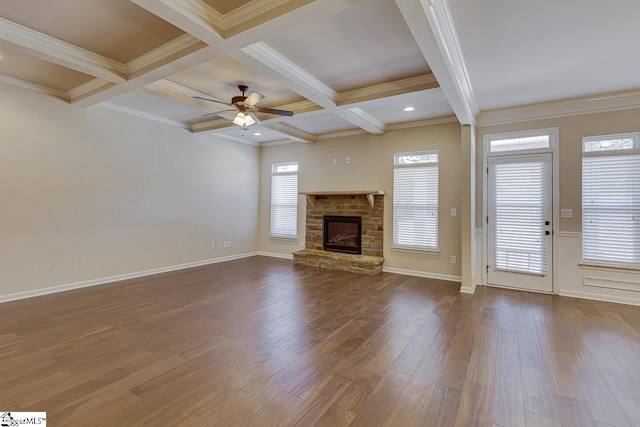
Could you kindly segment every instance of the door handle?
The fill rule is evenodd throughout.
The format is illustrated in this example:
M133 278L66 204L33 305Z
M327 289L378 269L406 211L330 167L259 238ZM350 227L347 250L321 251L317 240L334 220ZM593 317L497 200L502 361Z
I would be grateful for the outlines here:
M546 220L545 223L545 225L550 225L550 221Z
M545 231L545 235L547 235L547 236L551 234L551 232L547 230Z

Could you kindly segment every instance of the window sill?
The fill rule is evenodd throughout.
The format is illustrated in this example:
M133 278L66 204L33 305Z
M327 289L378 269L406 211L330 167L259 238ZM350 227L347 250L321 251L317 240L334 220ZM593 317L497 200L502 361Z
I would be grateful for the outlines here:
M297 241L297 236L285 236L273 235L269 235L268 237L269 239L282 240L293 241Z
M409 247L395 246L391 246L391 249L395 251L404 252L424 253L436 255L441 253L440 252L439 248L433 249L417 248Z
M627 273L636 272L634 273L640 272L640 267L630 267L609 265L595 264L590 263L586 262L579 262L578 265L581 269L593 270L626 272Z

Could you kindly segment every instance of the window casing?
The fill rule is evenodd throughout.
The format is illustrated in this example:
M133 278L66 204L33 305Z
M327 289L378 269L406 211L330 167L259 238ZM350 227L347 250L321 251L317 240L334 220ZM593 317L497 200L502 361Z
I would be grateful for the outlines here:
M298 162L289 162L287 163L276 163L272 164L271 190L271 211L270 234L273 237L288 238L297 238L297 213L298 191Z
M634 133L583 138L582 155L582 263L587 264L628 268L640 268L640 158L639 135Z
M429 250L438 251L438 194L439 152L431 151L396 153L394 157L394 184L393 207L393 247L404 249Z

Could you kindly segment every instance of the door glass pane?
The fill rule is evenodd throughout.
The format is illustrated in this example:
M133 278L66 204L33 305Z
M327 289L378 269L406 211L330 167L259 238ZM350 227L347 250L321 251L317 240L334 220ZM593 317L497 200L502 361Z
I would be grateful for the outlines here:
M546 257L545 219L546 211L544 190L545 186L545 163L541 161L530 162L495 164L495 270L502 270L538 274L543 274L547 272Z

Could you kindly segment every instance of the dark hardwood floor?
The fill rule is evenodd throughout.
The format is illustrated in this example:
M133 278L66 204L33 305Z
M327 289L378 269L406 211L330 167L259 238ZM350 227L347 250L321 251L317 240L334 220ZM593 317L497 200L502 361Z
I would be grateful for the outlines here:
M204 426L289 425L312 426L640 426L640 307L480 287L473 296L458 294L459 284L385 273L376 277L293 266L291 261L257 257L8 303L0 305L0 411L47 411L49 426L183 425Z

